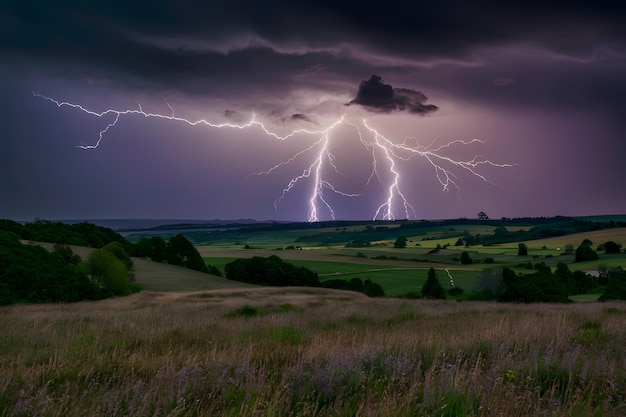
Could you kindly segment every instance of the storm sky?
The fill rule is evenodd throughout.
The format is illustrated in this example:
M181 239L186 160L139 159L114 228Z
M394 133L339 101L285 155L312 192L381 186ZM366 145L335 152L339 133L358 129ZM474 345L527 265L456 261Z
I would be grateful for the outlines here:
M477 166L478 176L454 166L448 172L455 186L442 187L442 173L421 155L397 155L394 167L412 219L474 217L482 210L492 218L536 216L626 214L626 11L612 2L465 2L457 1L368 3L364 2L142 1L72 2L0 1L0 125L0 219L104 219L123 218L309 220L315 175L300 179L286 195L282 190L313 165L323 142L327 147L321 171L325 201L317 200L317 219L371 219L387 198L394 176L388 159L365 126L375 129L393 144L407 144L415 149L441 149L440 154L461 161L488 160L511 167ZM155 118L136 113L122 115L104 135L97 149L80 149L97 143L102 130L115 121L115 112L100 117L37 97L32 92L96 112L138 110L171 118ZM266 133L258 124L245 129L186 124L171 117L242 125L254 119L281 138L295 130L305 131L281 140ZM395 218L405 218L405 206L396 194L393 210ZM322 131L340 120L344 121L324 135ZM375 155L379 176L371 175Z

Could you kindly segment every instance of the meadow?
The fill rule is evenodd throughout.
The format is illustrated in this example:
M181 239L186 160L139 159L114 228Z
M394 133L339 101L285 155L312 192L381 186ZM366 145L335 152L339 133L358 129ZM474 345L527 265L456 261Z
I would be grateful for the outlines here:
M128 297L68 305L19 305L0 308L0 416L205 416L620 416L626 414L626 306L622 303L583 303L568 305L504 305L495 303L386 299L373 299L354 293L320 289L244 288L231 290L185 293L142 292Z

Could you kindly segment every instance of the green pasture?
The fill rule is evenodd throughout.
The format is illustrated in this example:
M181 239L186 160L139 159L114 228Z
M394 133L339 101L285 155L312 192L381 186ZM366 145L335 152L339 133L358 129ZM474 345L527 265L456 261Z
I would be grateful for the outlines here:
M422 287L426 280L429 267L421 266L417 261L414 267L410 266L384 265L370 265L355 263L306 260L288 260L288 262L299 267L305 267L318 274L321 281L332 279L342 279L349 280L353 278L368 279L381 285L387 295L394 296L404 295L410 292L420 292ZM467 269L449 269L456 286L463 288L468 292L472 292L477 285L481 273L480 269L471 270ZM215 258L205 258L205 261L223 271L226 264L238 258L231 257L217 257ZM435 268L441 283L445 289L451 288L450 281L444 266Z

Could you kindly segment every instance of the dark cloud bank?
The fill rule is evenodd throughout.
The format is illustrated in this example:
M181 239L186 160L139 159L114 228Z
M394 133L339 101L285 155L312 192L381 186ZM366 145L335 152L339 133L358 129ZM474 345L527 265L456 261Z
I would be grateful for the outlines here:
M302 126L324 124L324 116L341 114L345 104L379 114L438 115L420 121L419 138L466 139L476 135L506 154L505 161L517 163L518 188L497 200L488 197L472 202L472 190L465 192L466 200L447 216L467 216L500 203L499 213L489 212L490 216L609 213L623 212L626 202L623 190L626 119L623 110L626 99L626 12L621 1L511 2L460 1L368 3L348 1L241 1L154 0L83 2L0 0L0 77L3 135L0 145L0 215L14 218L110 215L127 216L131 207L148 216L188 216L192 208L209 216L274 217L271 195L268 211L259 214L260 205L243 201L235 214L231 200L199 197L196 191L224 185L223 195L256 193L259 199L285 186L282 178L262 192L227 177L229 168L254 161L232 163L220 147L230 142L211 139L231 132L190 130L184 134L201 137L180 167L170 166L142 179L144 159L159 150L152 146L160 135L175 137L176 125L166 124L148 134L138 119L126 118L107 135L106 146L96 152L78 154L75 145L98 134L103 124L33 98L31 90L102 109L118 105L134 107L137 100L152 96L164 112L163 96L179 111L177 100L203 115L210 109L239 124L249 120L251 110L280 123ZM173 197L164 202L155 198L166 181L185 203L177 206ZM192 193L182 192L181 175L188 171L190 178L202 178ZM443 127L458 128L454 133L420 130L425 125L439 121ZM206 155L194 148L205 144L211 163L198 159L196 169L187 159ZM154 164L166 163L173 151L166 137L163 158L154 158ZM93 186L114 192L84 196ZM123 164L115 162L127 154L140 155ZM435 204L440 194L420 199ZM216 167L214 176L206 175L207 165ZM107 155L118 143L121 153ZM145 194L140 202L133 199L139 191ZM428 102L427 95L442 108ZM256 158L257 149L247 151ZM100 159L100 170L92 167ZM490 159L500 156L488 151Z

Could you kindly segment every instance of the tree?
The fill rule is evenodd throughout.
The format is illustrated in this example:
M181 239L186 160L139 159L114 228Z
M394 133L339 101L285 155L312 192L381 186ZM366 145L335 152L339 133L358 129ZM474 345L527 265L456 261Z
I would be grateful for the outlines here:
M92 281L106 289L115 295L127 295L131 293L128 281L128 276L126 267L123 262L110 252L103 250L96 250L91 253L87 259L86 263L89 273L92 277Z
M403 236L398 236L400 237L397 237L395 242L394 243L394 248L405 248L407 245L407 238Z
M70 247L62 244L55 244L53 249L53 253L57 255L66 262L73 265L78 265L81 261L81 256L75 255Z
M606 241L604 245L604 250L606 254L614 254L622 252L620 247L616 242L612 241Z
M528 249L526 244L524 243L519 243L518 246L518 256L527 256L528 254Z
M427 279L421 290L421 292L425 298L432 299L445 299L446 295L445 291L439 282L436 271L431 267L428 272Z
M506 236L509 232L507 228L503 226L499 226L494 229L494 236L497 238L502 238Z
M489 218L487 214L483 211L482 211L478 213L478 219L481 220L489 220Z
M577 284L574 278L574 274L571 272L566 264L562 262L559 262L556 267L554 274L558 277L559 281L565 284L567 288L570 295L580 294L581 293Z
M110 242L101 249L111 253L117 258L122 261L128 270L133 269L133 261L126 252L123 246L118 242Z
M598 253L594 251L592 247L592 243L589 239L585 239L581 244L576 250L575 255L575 262L581 262L586 261L595 260L599 259Z
M472 259L467 251L463 251L460 259L461 264L471 264L473 263L473 259Z
M604 293L600 296L599 301L616 300L626 300L626 272L621 267L617 267L609 272L608 282Z
M169 263L176 265L203 272L208 272L208 269L201 256L193 244L181 234L178 234L170 239L167 248L167 259Z
M155 236L150 239L151 247L152 251L150 257L153 261L158 262L164 262L168 257L168 249L167 244L164 239L160 236Z

